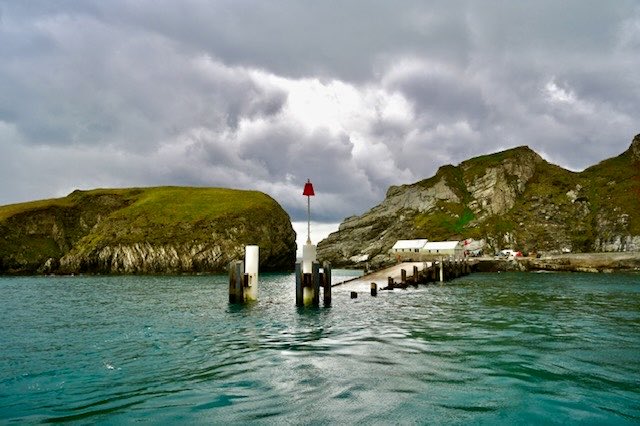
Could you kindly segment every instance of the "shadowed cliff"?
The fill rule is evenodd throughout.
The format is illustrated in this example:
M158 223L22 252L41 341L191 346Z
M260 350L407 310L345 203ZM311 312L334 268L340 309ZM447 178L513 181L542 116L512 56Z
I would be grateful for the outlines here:
M288 215L274 199L260 192L212 188L160 187L159 188L103 189L88 191L75 191L65 198L37 201L0 207L0 273L176 273L221 272L226 269L229 261L243 257L245 244L260 245L260 266L262 270L292 270L295 260L295 235Z

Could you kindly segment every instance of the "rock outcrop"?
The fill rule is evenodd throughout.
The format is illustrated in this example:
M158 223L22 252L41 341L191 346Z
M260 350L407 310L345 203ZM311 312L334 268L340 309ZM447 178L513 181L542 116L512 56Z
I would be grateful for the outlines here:
M640 134L634 138L629 149L617 157L606 160L577 174L549 163L528 147L521 147L464 161L457 166L448 165L440 168L434 177L409 185L393 186L387 191L385 200L365 214L345 219L337 231L318 244L318 257L338 265L351 266L366 261L371 268L390 262L389 250L398 239L426 238L433 241L450 239L484 241L486 251L492 252L504 248L541 252L640 251Z
M256 244L260 246L260 270L292 270L295 260L295 234L288 216L278 203L264 193L214 188L170 188L159 188L77 191L62 199L48 200L0 207L0 274L62 273L118 273L129 274L223 272L231 260L243 258L245 245Z

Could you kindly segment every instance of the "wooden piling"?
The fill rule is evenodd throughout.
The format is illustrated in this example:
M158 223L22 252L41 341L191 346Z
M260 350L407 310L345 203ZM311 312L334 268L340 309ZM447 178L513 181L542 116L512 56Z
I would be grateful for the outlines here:
M332 295L331 291L332 287L332 276L331 263L326 260L323 264L323 293L324 305L327 306L331 304Z
M358 297L358 293L354 291L351 291L351 299L354 299Z
M405 269L401 269L401 276L400 283L403 285L405 285L407 281L407 271Z
M321 281L320 278L320 266L318 262L312 262L312 289L313 293L312 302L313 306L319 306L320 286Z
M241 261L232 261L229 265L229 303L244 303L244 284L245 280L244 267L244 263Z
M302 262L296 262L295 267L296 289L296 306L304 306L303 295L303 281Z
M370 286L371 292L371 296L377 296L377 284L374 282L372 282Z

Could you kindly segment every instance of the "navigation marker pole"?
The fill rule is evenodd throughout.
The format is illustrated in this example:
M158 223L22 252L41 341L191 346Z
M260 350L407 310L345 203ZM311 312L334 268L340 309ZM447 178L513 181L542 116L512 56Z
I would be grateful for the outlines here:
M303 248L302 274L313 274L313 263L316 262L316 246L312 244L310 237L310 197L315 195L314 188L309 179L303 188L303 195L307 197L308 228L307 226L308 234L306 243ZM313 303L314 298L316 297L314 289L310 282L303 284L302 294L303 298L303 304L307 305Z
M312 273L312 263L316 261L316 246L312 244L310 237L310 197L315 195L314 189L312 184L309 179L304 187L303 195L307 197L308 213L308 237L306 243L303 247L303 273Z
M314 191L313 186L309 179L308 178L307 184L306 182L303 191L303 195L308 197L307 198L307 202L308 224L308 236L306 244L311 244L310 235L310 197L315 195Z

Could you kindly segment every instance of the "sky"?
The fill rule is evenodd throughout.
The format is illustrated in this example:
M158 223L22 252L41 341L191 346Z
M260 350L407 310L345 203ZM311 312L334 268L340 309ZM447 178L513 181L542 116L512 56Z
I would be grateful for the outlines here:
M274 197L289 214L301 240L306 240L306 200L301 189L310 178L317 194L311 201L314 244L347 216L361 214L382 201L389 186L415 182L433 175L442 164L456 164L471 157L526 144L549 161L576 171L623 152L640 131L640 5L639 1L546 0L531 2L502 1L192 0L0 0L0 205L65 195L76 189L166 185L209 186L260 190Z

